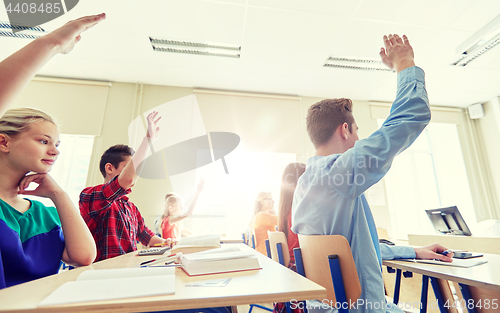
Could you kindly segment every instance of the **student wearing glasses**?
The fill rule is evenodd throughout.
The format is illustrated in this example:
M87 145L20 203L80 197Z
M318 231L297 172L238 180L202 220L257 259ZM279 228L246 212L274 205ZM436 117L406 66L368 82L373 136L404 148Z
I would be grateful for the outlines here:
M250 226L254 230L255 234L256 246L256 250L260 252L265 255L267 255L265 241L268 237L267 231L276 231L278 221L278 217L274 211L274 201L270 192L260 192L257 197L254 207L254 211Z

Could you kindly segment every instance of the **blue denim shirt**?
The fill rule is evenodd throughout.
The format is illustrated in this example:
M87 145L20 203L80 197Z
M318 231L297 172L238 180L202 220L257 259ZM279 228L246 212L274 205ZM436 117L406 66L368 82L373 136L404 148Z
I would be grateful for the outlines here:
M395 156L410 146L430 121L430 110L425 85L423 70L417 67L410 67L398 73L397 94L389 116L384 122L381 128L365 139L357 141L353 147L344 153L325 156L315 156L308 159L305 173L300 177L294 196L292 211L292 232L309 235L341 235L348 238L360 280L362 291L360 298L365 303L350 312L389 312L393 309L384 309L385 299L381 267L381 259L406 258L415 258L414 248L390 246L379 244L375 225L371 210L363 193L371 186L379 181L388 171Z

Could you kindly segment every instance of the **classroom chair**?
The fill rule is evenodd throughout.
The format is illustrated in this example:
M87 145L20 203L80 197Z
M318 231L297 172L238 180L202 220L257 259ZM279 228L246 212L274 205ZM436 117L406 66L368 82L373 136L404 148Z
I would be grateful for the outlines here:
M339 313L345 313L349 312L348 307L349 303L356 303L361 293L361 288L358 275L349 244L345 237L337 235L304 235L298 234L300 248L294 248L294 254L298 273L326 288L327 292L327 298L332 304L336 304Z
M289 250L287 239L284 233L279 231L268 231L268 240L266 240L266 247L268 252L268 256L275 261L286 267L288 267L290 263L290 259ZM290 302L285 302L286 308L287 313L291 313L291 309Z
M288 268L290 261L289 249L288 246L287 239L284 233L279 231L268 231L269 249L268 256L275 261Z
M256 248L255 233L255 231L254 230L249 228L242 234L242 237L245 244L253 248L254 249Z
M248 231L247 229L247 233L250 233L251 235L246 242L247 245L252 247L254 250L256 246L255 239L255 233L253 229L249 229ZM248 313L251 313L254 307L255 307L268 311L272 312L274 310L273 309L257 304L249 304L249 309ZM268 257L269 255L269 243L267 239L266 242L266 247L268 251Z

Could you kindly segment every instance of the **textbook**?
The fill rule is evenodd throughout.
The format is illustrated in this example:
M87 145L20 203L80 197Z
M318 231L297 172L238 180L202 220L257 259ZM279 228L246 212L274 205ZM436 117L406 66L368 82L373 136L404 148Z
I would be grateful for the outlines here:
M76 281L66 282L39 303L39 306L48 306L73 303L108 300L170 294L175 294L175 268L159 267L153 268L131 268L117 269L87 270L79 275Z
M443 266L460 267L465 268L472 267L478 265L484 264L488 262L486 259L479 258L477 259L453 259L453 262L447 262L436 260L413 259L396 259L393 261L405 261L417 263L423 263L439 265Z
M219 234L215 234L217 235L209 235L189 237L182 237L176 245L175 248L192 247L220 247L220 241L221 235Z
M194 276L210 274L255 270L261 269L258 259L254 252L243 252L236 246L229 246L206 251L184 255L181 258L182 269L190 276Z

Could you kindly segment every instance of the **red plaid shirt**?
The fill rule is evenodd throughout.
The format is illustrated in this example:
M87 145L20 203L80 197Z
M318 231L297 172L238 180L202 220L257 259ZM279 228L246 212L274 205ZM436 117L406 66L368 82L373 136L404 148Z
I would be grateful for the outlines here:
M82 216L89 228L95 240L97 249L97 256L96 261L107 259L133 251L137 250L136 243L138 239L142 244L147 245L154 233L145 226L144 220L138 209L125 195L131 192L131 189L126 190L121 187L118 182L118 175L108 183L86 188L81 192L79 204L80 212Z

